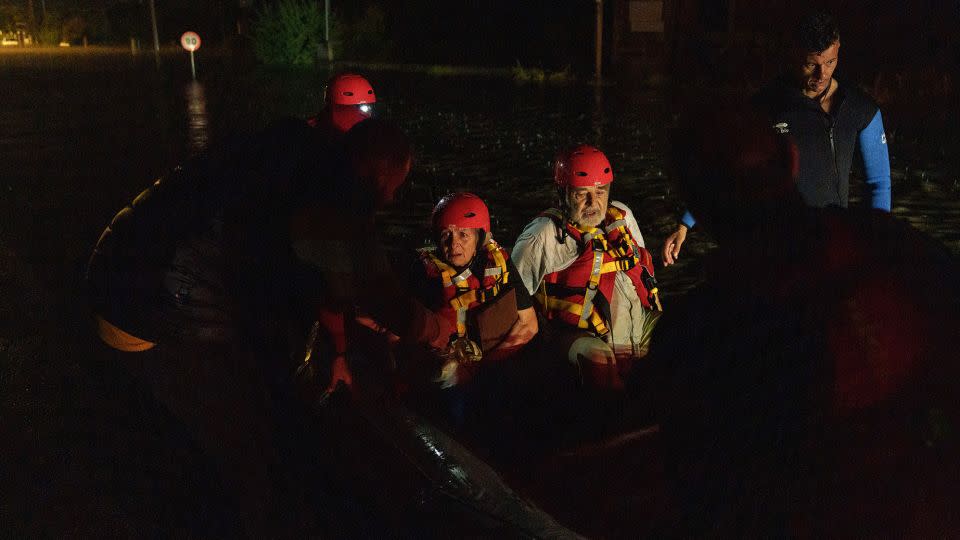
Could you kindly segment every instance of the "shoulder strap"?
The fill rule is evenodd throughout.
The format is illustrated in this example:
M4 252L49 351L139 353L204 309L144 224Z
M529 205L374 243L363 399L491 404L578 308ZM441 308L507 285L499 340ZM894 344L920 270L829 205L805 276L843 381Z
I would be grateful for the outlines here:
M495 277L500 285L504 285L508 282L509 276L506 262L508 258L507 252L492 239L485 244L487 252L487 263L484 269L484 277Z
M556 233L555 237L558 243L564 244L567 236L571 235L570 227L568 227L566 217L561 210L554 208L550 208L538 214L541 217L549 217L556 227ZM579 238L574 235L574 239L579 243Z
M627 228L626 215L622 210L611 204L607 209L603 230L607 233L609 233L614 230L621 228L626 232Z

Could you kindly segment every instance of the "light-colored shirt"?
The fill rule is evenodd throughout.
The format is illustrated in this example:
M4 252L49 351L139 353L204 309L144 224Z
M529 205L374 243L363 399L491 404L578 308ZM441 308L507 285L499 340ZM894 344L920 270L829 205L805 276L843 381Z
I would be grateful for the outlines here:
M576 240L568 235L564 237L564 243L558 242L557 227L551 218L541 215L527 225L519 236L514 246L511 257L524 284L531 295L535 295L546 275L564 270L572 265L581 256ZM630 278L623 272L616 272L613 296L610 300L611 311L611 344L616 352L635 352L639 346L644 321L647 313ZM618 208L624 213L628 231L640 247L646 247L633 213L626 205L618 201L611 201L610 205Z

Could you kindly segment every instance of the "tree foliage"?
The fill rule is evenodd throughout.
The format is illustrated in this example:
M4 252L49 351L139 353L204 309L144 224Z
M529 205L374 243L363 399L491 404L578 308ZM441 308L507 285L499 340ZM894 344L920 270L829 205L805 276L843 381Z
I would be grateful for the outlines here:
M317 2L306 0L281 0L275 4L269 4L260 9L253 29L254 49L257 56L262 62L272 65L291 65L295 66L312 65L317 60L317 52L320 44L324 16Z
M19 3L14 3L4 2L0 4L0 32L11 31L13 30L16 23L27 21L25 11Z
M332 32L332 39L335 53L341 56L347 56L353 59L383 61L390 59L394 49L393 42L386 37L389 33L387 24L388 18L387 12L377 3L366 7L362 14L352 22L343 17L333 17Z
M64 20L61 26L60 37L62 40L70 42L80 39L89 31L91 24L87 17L80 15L75 15L65 20Z
M35 37L38 43L42 45L51 45L56 46L61 40L61 23L60 14L53 12L48 12L40 24Z

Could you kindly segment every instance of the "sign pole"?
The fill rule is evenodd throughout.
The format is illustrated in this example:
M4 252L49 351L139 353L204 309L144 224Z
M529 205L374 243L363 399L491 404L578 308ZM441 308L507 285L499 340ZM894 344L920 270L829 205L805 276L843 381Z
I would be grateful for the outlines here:
M154 44L155 55L157 66L159 67L160 62L160 58L159 51L160 53L159 44L157 22L155 10L155 5L154 0L149 0L149 6L151 17L152 32Z
M194 53L201 45L201 41L200 37L196 32L188 31L181 36L181 46L190 53L190 58L191 72L193 80L196 80L196 76L195 57Z
M595 41L595 79L598 84L602 81L602 47L603 25L603 0L595 0L596 8Z
M324 38L326 43L327 55L327 61L332 63L333 55L330 40L329 24L330 14L330 0L325 0L325 14L324 23L325 27L324 34Z

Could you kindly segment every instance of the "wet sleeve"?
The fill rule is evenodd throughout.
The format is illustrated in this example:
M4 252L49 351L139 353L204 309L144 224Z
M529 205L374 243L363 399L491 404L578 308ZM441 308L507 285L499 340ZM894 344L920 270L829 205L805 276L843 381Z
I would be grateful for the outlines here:
M689 210L686 210L681 218L680 222L685 225L688 229L692 229L696 223L696 220Z
M455 330L452 325L441 316L426 308L422 303L407 292L395 287L371 287L366 295L358 300L362 310L407 341L421 343L432 343L442 336L448 336Z
M510 283L515 290L517 309L522 310L532 307L533 303L531 296L524 283L511 279ZM511 277L516 276L520 276L512 259L508 259L506 262L508 272Z
M537 228L531 224L519 236L514 246L510 260L514 263L517 273L530 295L535 294L541 283L546 273L546 260L543 239Z
M321 327L329 336L334 346L337 355L341 355L345 353L347 348L346 344L345 317L343 312L329 309L322 307L318 309L317 317Z
M444 335L449 335L453 330L449 322L427 308L408 288L411 281L404 270L391 264L382 245L378 242L370 242L362 252L356 255L361 258L358 267L359 277L355 291L357 302L362 311L369 314L376 320L406 340L415 342L426 343L432 342ZM372 233L369 238L376 237Z
M869 124L859 135L859 143L863 159L866 182L871 190L871 204L872 208L890 211L891 205L891 179L888 147L880 111L878 110Z

